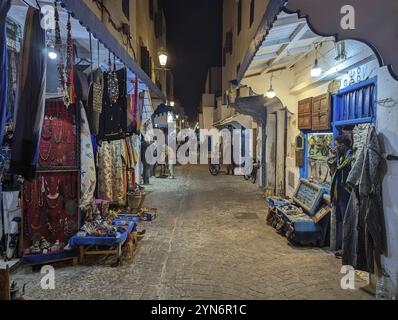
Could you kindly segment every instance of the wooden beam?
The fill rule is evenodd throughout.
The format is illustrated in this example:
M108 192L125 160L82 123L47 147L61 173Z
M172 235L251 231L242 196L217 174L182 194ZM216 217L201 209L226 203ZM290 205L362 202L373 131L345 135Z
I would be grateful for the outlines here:
M300 24L294 31L290 37L289 36L290 41L289 43L282 46L278 52L278 56L271 62L271 65L275 64L285 56L286 56L293 43L301 39L302 36L308 31L309 27L305 24Z

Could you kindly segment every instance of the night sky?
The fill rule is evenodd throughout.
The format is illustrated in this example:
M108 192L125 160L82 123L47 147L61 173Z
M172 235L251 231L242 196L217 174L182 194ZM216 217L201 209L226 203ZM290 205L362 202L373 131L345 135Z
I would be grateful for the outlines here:
M186 114L192 119L196 117L204 89L207 72L210 66L220 66L222 57L221 49L222 45L222 0L163 0L163 6L167 22L167 48L169 55L170 63L175 79L175 100L178 101L185 110Z

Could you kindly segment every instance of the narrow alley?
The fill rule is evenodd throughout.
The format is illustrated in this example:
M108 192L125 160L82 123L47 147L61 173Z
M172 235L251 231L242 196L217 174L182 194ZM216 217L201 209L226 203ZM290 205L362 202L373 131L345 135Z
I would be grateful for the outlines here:
M26 296L35 299L219 299L371 299L371 296L360 290L341 290L340 261L329 251L316 248L303 248L293 247L265 223L266 205L259 188L240 177L221 174L215 178L209 174L207 166L183 166L176 169L176 180L151 178L154 183L148 187L146 205L159 208L159 218L145 226L146 232L132 263L127 263L115 272L108 260L95 260L92 265L56 269L55 280L55 290L40 290L40 279L44 276L39 273L26 274L21 270L14 278L20 284L30 281L26 288Z

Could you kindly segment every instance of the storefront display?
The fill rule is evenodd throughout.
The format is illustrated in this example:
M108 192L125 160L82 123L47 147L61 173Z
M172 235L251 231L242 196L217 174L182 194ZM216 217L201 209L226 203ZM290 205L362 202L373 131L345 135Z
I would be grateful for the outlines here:
M330 185L331 180L330 169L329 171L328 161L331 156L333 156L333 133L308 133L308 174L310 179L315 181L319 183L326 183Z
M121 221L119 208L127 208L127 192L137 188L135 180L135 169L139 162L135 132L128 130L127 107L134 113L131 120L135 125L140 111L137 106L133 107L133 101L137 102L138 85L143 80L131 71L131 59L123 53L116 55L107 48L112 47L98 36L96 62L93 57L92 46L92 35L73 18L73 14L57 3L55 7L55 29L46 33L40 23L43 16L35 6L14 6L7 24L24 33L22 44L18 50L5 53L0 66L1 90L5 89L9 126L4 144L0 154L0 177L3 183L10 190L14 187L21 198L19 230L23 261L29 264L37 264L56 261L76 256L76 252L68 247L69 240L76 235L83 225L88 228L85 240L91 237L113 238L122 244L136 227L134 221L116 223L117 218ZM0 54L6 49L5 25L1 24ZM11 1L1 1L0 16L6 16ZM85 42L89 39L91 60L84 57L86 51ZM127 83L134 84L135 96L128 96ZM109 59L108 68L101 63L104 59L105 54ZM105 223L94 225L112 218L112 228ZM129 71L122 59L127 59L130 65ZM52 85L47 89L47 79ZM49 53L54 50L56 58ZM98 70L92 71L95 63ZM15 104L15 119L12 112ZM116 211L109 210L110 204ZM120 235L126 239L120 241ZM88 66L81 61L89 62ZM83 37L87 31L87 39Z
M44 120L41 134L39 160L40 169L69 168L79 168L78 135L77 122L78 124L77 108L75 104L66 109L63 100L47 100Z
M31 182L25 182L23 190L23 247L27 254L31 253L29 249L37 247L37 243L44 239L51 244L58 242L66 244L68 240L78 229L79 223L78 216L79 202L78 204L79 188L79 178L78 173L53 173L40 173L37 178Z
M267 219L267 223L273 226L280 233L286 236L289 241L296 245L313 245L322 246L328 243L327 235L329 234L329 230L330 224L328 219L331 209L323 197L328 194L329 190L303 179L302 178L298 187L292 201L278 197L269 197L267 200L270 207Z

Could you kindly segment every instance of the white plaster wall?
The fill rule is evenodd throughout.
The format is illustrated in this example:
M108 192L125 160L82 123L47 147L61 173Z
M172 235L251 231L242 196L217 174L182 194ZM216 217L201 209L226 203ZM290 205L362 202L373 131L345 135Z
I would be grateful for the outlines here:
M383 264L386 270L389 274L396 288L398 281L398 203L397 195L398 185L398 161L388 161L387 172L383 182L383 197L388 246L389 252L387 256L383 258ZM392 78L387 68L383 67L378 70L378 101L390 98L395 102L384 106L380 104L377 105L377 130L382 134L385 150L389 154L398 155L398 81Z
M203 117L203 129L209 129L213 128L213 119L214 107L203 107L202 111Z

